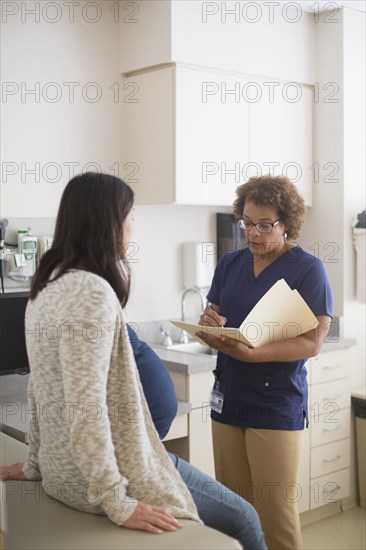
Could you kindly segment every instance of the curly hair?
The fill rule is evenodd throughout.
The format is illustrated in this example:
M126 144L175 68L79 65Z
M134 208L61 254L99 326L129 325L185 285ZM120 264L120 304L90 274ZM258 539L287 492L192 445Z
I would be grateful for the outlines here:
M288 239L296 240L299 236L302 228L305 222L306 209L304 199L299 193L296 187L287 177L281 176L276 176L267 175L263 176L255 177L250 178L247 182L236 189L237 197L233 205L233 212L236 219L241 219L245 203L252 202L258 205L269 207L275 210L286 229Z

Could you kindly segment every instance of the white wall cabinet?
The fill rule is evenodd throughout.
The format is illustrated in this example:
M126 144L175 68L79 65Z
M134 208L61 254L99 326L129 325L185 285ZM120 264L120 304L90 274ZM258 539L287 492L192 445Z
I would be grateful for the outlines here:
M236 187L247 180L252 174L284 173L295 180L307 203L311 205L312 115L311 90L299 86L301 98L296 102L287 101L281 94L279 101L271 102L268 88L264 87L260 102L252 102L250 94L251 85L245 75L231 74L189 66L175 65L130 75L125 84L133 82L136 90L135 100L126 102L127 116L127 149L129 162L136 163L137 169L134 179L129 181L136 192L136 204L159 204L232 205Z
M244 181L240 171L249 161L249 105L241 99L240 91L247 82L242 78L232 76L228 77L218 73L188 68L176 67L175 73L175 178L176 202L180 204L204 204L231 205L234 200L236 187Z
M173 92L174 86L174 71L170 67L157 71L145 72L128 78L124 85L131 88L136 93L125 102L126 110L127 142L127 159L135 169L132 177L126 180L135 192L135 200L137 204L158 204L171 203L175 201L174 182L174 100Z
M235 196L235 190L242 180L240 166L247 163L249 158L249 119L248 104L241 102L237 103L229 94L222 99L220 74L181 67L167 67L130 76L125 84L132 83L136 90L136 102L126 102L127 114L127 149L129 162L136 163L138 171L130 182L135 191L137 204L154 204L231 205ZM224 85L236 87L237 78L231 77Z

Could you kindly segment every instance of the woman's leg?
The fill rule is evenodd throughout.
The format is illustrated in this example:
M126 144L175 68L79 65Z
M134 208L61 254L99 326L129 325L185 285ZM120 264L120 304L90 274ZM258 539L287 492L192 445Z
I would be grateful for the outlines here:
M273 430L251 429L247 428L245 432L246 448L250 466L251 475L257 494L254 505L259 515L265 535L267 544L270 550L298 550L302 548L300 523L297 505L301 489L298 484L298 477L301 458L304 431Z
M196 505L200 517L205 524L238 540L245 550L266 550L266 546L263 533L257 513L252 505L214 479L199 470L190 464L176 456L168 453L189 490Z
M244 429L212 421L213 441L216 477L222 483L252 503L258 512L265 535L266 541L270 550L301 550L301 534L299 517L297 507L298 493L301 489L298 485L298 478L303 440L303 431Z
M217 422L212 420L212 430L215 472L216 479L224 485L253 504L255 500L256 492L254 489L246 448L245 435L245 429Z

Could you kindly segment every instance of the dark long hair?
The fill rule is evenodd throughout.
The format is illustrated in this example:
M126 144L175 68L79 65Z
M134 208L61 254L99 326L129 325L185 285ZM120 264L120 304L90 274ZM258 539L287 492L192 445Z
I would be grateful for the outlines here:
M41 290L50 282L54 281L71 269L80 269L97 274L105 279L113 287L123 307L127 304L130 288L130 271L123 255L122 245L123 239L123 222L133 206L134 193L126 183L117 177L100 173L89 172L72 178L64 189L58 212L53 243L51 248L43 255L33 280L29 299L34 299ZM56 268L56 274L50 276Z

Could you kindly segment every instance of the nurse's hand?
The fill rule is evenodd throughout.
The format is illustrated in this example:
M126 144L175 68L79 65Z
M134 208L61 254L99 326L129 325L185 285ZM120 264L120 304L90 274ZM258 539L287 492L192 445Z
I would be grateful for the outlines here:
M227 323L227 318L219 314L220 310L219 306L212 304L208 303L205 309L201 315L198 324L208 326L223 326Z
M217 350L235 359L246 362L252 362L254 349L250 347L236 339L225 336L217 337L210 336L203 332L199 332L195 334L208 344L212 348Z

